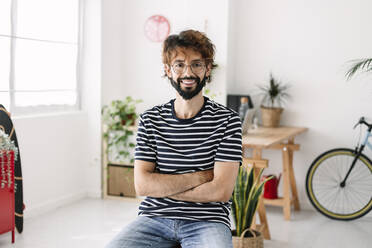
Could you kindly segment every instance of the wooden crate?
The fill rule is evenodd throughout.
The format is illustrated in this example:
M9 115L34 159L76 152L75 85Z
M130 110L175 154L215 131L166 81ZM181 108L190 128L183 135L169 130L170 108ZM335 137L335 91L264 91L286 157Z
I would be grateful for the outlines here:
M134 184L134 167L130 165L126 165L108 164L108 195L128 197L136 197L135 189Z

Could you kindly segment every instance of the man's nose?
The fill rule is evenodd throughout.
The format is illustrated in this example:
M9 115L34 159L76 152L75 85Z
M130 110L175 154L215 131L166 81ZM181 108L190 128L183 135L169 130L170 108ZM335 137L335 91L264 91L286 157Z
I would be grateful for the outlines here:
M191 65L186 65L186 68L184 73L184 77L192 76L196 76L195 75L191 69Z

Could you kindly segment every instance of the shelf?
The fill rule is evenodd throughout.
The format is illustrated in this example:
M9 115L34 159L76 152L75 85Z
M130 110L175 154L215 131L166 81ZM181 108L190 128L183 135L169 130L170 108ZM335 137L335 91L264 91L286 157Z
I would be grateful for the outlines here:
M269 199L263 198L264 203L265 205L282 206L283 208L284 204L284 198L282 197L280 197L276 199ZM295 202L291 199L290 202L291 205Z
M109 162L108 161L107 166L111 166L126 167L134 167L134 164L127 163L113 162Z
M136 197L129 197L132 195L134 196L135 194L133 179L133 173L134 164L129 162L113 162L108 160L107 152L107 143L104 138L102 141L102 156L103 154L102 163L102 183L103 199L110 199L121 200L139 202L143 199ZM131 126L126 129L132 131L135 133L138 128L138 126ZM124 196L119 196L119 193L123 193ZM117 195L111 195L108 193L115 194ZM120 179L119 172L122 177ZM107 176L111 173L110 177Z
M105 199L120 200L130 202L136 202L140 203L143 199L138 197L129 197L119 196L109 195L105 195L104 198Z

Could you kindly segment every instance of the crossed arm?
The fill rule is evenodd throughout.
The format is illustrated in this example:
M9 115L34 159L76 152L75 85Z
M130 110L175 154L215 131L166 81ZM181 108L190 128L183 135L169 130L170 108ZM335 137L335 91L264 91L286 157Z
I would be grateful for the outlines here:
M155 164L151 162L136 160L134 166L135 186L137 194L144 196L159 197L167 197L178 200L197 202L212 202L219 201L226 202L230 199L238 172L239 164L238 162L216 162L213 170L194 172L196 173L176 174L162 174L154 172Z

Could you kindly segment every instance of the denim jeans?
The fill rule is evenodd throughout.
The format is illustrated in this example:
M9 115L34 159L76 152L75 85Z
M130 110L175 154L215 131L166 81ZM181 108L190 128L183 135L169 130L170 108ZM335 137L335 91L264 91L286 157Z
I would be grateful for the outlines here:
M229 227L222 223L209 222L205 221L196 221L172 219L157 217L149 217L139 216L136 220L125 227L110 243L105 246L105 248L143 248L147 247L164 248L173 248L182 246L182 248L232 248L232 235Z

